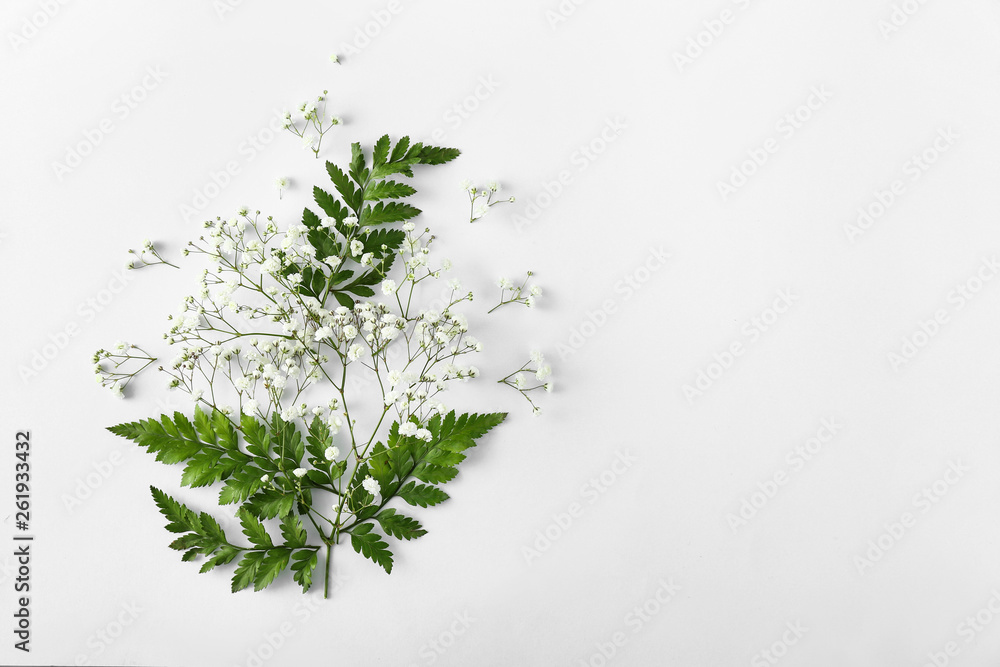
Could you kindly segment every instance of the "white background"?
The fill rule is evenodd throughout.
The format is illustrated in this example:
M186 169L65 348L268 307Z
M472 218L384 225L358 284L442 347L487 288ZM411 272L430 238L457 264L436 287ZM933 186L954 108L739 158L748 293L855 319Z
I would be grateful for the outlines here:
M31 429L34 443L33 652L13 651L11 557L4 559L1 664L33 664L248 665L457 665L602 665L616 632L625 638L608 665L766 665L765 648L787 666L899 665L992 665L1000 652L1000 622L986 606L1000 586L1000 344L1000 281L981 265L999 252L1000 6L987 0L913 1L898 30L879 29L894 14L891 2L564 2L454 0L341 3L248 1L221 11L210 2L64 2L47 18L36 0L7 0L0 11L0 90L4 366L0 506L11 535L14 429ZM143 270L95 312L86 300L106 297L130 247L152 237L172 259L205 218L230 214L242 203L293 222L325 173L293 136L278 136L249 160L245 145L272 117L325 89L346 125L329 136L323 157L344 163L351 140L369 145L383 133L462 148L461 160L417 174L420 207L484 311L498 275L534 270L547 294L536 311L508 310L504 326L469 311L489 353L479 365L493 378L513 369L533 346L547 351L557 385L537 420L513 391L481 382L481 393L451 403L513 413L464 464L448 504L415 512L430 534L400 547L391 577L344 547L334 557L340 586L329 602L286 583L261 593L230 594L227 571L198 576L197 566L180 562L146 489L152 482L201 509L212 509L212 494L179 490L179 473L102 429L108 425L190 406L151 375L135 384L136 397L120 403L92 382L89 355L121 338L159 347L166 316L197 281L197 268ZM458 181L500 179L518 201L470 227ZM717 186L772 137L778 147L737 192L724 199ZM852 240L845 229L897 179L904 188L881 218ZM198 214L185 219L181 209L231 160L240 171ZM115 128L68 174L53 168L105 118ZM843 426L800 468L785 456L817 433L824 418ZM167 74L125 118L115 101L141 84L148 67ZM901 367L890 361L938 310L946 320ZM79 503L66 503L111 456L121 463ZM937 160L915 180L907 163L928 149ZM796 110L810 118L789 137L776 124ZM795 302L775 323L768 309L783 289ZM703 52L681 67L675 58L701 33ZM656 272L644 269L651 251L662 247L672 258ZM614 481L594 500L582 488L601 474ZM819 109L800 110L816 86L832 95ZM684 396L703 370L716 377L700 396ZM744 350L726 369L711 366L736 341ZM662 579L680 588L668 603L655 601ZM576 501L584 508L566 529L555 522ZM733 524L744 500L759 504L745 525ZM783 472L785 481L770 498L753 494ZM950 129L958 138L934 156L935 136ZM622 474L607 473L620 452L635 460ZM459 124L447 113L457 104L477 108ZM280 201L272 181L283 174L294 184ZM123 630L117 624L125 604L141 609ZM625 126L609 143L599 137L615 119ZM544 188L566 171L567 182L555 198ZM914 499L938 480L935 503ZM645 604L652 611L641 624L628 614ZM754 316L772 322L751 340ZM591 143L601 154L588 161L579 150ZM943 482L952 463L966 471ZM975 298L955 296L967 282ZM498 83L485 95L481 76Z

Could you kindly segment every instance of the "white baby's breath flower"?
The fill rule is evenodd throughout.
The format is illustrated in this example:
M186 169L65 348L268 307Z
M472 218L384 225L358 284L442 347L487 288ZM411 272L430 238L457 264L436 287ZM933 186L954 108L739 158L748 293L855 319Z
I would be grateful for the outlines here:
M351 215L353 216L348 216L344 219L343 224L348 227L355 227L358 223L358 217Z
M398 430L400 436L415 436L418 430L418 426L414 422L407 421L400 425Z
M366 351L365 345L358 344L354 344L349 348L348 353L348 357L350 361L355 361L365 355Z
M540 364L544 362L544 357L543 353L539 350L532 350L530 353L530 359L537 364Z
M330 461L334 461L338 458L340 453L338 447L332 446L326 449L324 453L325 458Z
M373 495L378 495L380 492L380 487L378 482L369 475L363 480L362 485L365 490L369 493Z
M391 295L395 293L397 288L396 281L389 279L383 281L381 286L383 294L387 295Z
M361 241L355 239L351 241L350 247L352 256L356 257L362 254L364 250L364 247Z
M297 468L293 471L293 475L298 478L301 478L305 476L307 472L307 470L303 468Z

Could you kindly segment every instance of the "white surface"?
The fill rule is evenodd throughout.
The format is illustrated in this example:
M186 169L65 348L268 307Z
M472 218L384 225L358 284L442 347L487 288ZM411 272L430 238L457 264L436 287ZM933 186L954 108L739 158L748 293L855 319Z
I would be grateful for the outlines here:
M34 431L34 652L23 657L5 632L0 664L72 664L83 654L95 664L246 665L271 634L291 630L267 665L514 665L602 665L598 645L624 632L612 665L764 665L760 651L782 640L788 622L808 628L779 664L818 666L922 665L953 640L956 666L989 665L1000 650L1000 617L970 635L961 625L999 590L1000 280L995 279L960 310L950 292L1000 251L998 179L1000 6L983 0L928 2L897 32L884 39L877 24L893 12L890 2L803 3L786 0L745 3L584 2L554 29L545 15L557 2L408 1L361 53L328 63L386 3L245 2L220 18L210 2L68 2L16 51L7 36L40 9L36 1L8 0L0 11L3 157L0 161L5 372L0 433L11 444L16 427ZM261 594L229 594L227 573L200 575L174 553L146 489L151 482L209 509L211 496L178 491L179 474L102 427L157 412L161 381L147 378L137 399L118 403L92 382L88 355L119 338L158 343L164 317L193 283L192 273L143 271L94 318L80 304L101 294L132 247L148 236L169 247L197 234L202 217L227 214L243 202L290 220L323 170L291 137L280 136L250 161L240 146L273 115L325 89L348 124L332 136L326 156L343 163L350 140L369 144L384 132L428 141L437 127L465 154L458 162L417 175L425 215L467 284L485 291L497 275L533 269L548 292L539 311L517 314L511 330L479 331L492 348L520 355L537 344L553 358L558 389L535 421L513 392L488 393L481 404L514 414L466 464L444 506L415 513L431 533L399 548L391 577L345 548L334 559L343 586L304 620L303 596L289 584ZM470 228L457 181L499 177L520 202ZM771 136L779 148L740 191L723 203L715 184ZM940 308L949 320L914 360L896 372L886 357ZM58 180L51 165L106 117L116 128L74 172ZM896 178L906 190L875 225L852 244L843 229ZM673 55L727 7L735 19L695 62L679 73ZM186 222L178 210L232 159L241 171L202 214ZM748 524L733 532L726 517L779 470L789 479ZM696 401L681 390L734 342L744 342L745 353ZM123 461L84 504L69 512L61 498L115 451ZM863 575L854 560L906 511L917 522ZM584 511L541 557L529 564L521 551L577 500ZM22 382L17 369L70 323L80 330L37 377ZM784 457L816 432L825 417L844 424L834 439L798 471ZM903 169L944 127L960 137L917 182ZM797 296L794 306L754 342L741 329L772 303L781 289ZM970 469L926 513L913 499L956 460ZM833 95L790 139L775 124L806 101L815 85ZM515 218L565 169L571 181L533 224L516 229ZM557 351L607 299L616 309L579 350L559 361ZM617 284L662 245L673 257L631 296ZM581 487L610 466L620 450L636 460L592 505ZM491 75L500 86L456 129L444 115ZM140 83L149 66L168 75L125 119L114 101ZM575 152L619 116L628 126L596 161L584 164ZM681 588L647 623L626 615L656 593L662 577ZM99 656L95 633L115 622L124 603L143 611ZM426 648L466 612L474 620L443 654ZM297 183L279 202L271 182L280 174ZM10 576L4 571L3 614L14 611ZM11 506L10 472L3 472L0 502Z

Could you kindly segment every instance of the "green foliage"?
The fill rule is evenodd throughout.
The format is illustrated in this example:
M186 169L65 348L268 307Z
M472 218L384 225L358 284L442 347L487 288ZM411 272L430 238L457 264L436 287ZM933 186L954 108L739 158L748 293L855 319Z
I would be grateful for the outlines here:
M388 505L397 497L412 507L429 508L450 498L440 487L455 477L469 447L505 419L506 414L437 414L424 423L412 422L424 437L400 434L400 423L390 423L382 441L375 441L382 421L367 441L355 435L355 424L337 437L319 416L303 425L283 419L279 409L267 409L268 419L197 408L190 417L181 413L111 426L110 432L131 440L167 465L183 464L179 483L192 488L217 487L219 505L233 506L242 533L233 544L219 522L207 512L195 512L162 491L151 487L153 498L174 538L169 547L182 552L182 561L202 560L200 572L233 564L232 591L265 589L287 570L304 591L310 590L321 549L330 550L348 536L353 550L391 573L394 559L387 540L411 541L427 534L419 521ZM301 218L318 263L303 267L287 260L300 256L287 249L275 251L284 277L299 273L298 293L317 299L323 309L354 305L354 299L374 296L376 286L386 277L408 236L392 225L412 219L422 211L404 201L417 191L400 179L412 177L415 165L437 165L458 157L458 150L413 144L407 136L394 143L383 135L368 154L354 143L348 168L326 163L331 189L313 188L313 198L320 214L306 207ZM341 457L334 443L346 450ZM418 430L409 424L404 433Z
M377 533L372 532L373 527L372 523L363 523L354 528L351 534L351 543L354 550L384 568L387 573L391 573L393 562L392 553L388 550L388 546Z
M155 487L150 487L154 500L160 511L168 519L167 530L180 535L169 545L173 549L183 552L182 561L191 561L201 556L206 558L199 572L205 573L220 565L226 565L240 558L232 580L232 591L236 592L252 585L259 591L271 584L288 565L290 559L295 559L293 579L306 591L310 589L312 570L316 567L318 547L307 546L305 530L296 516L282 519L282 534L286 542L275 547L265 527L251 513L241 510L238 514L244 533L252 545L248 548L230 544L218 520L206 513L196 513Z
M269 425L243 415L238 432L222 413L196 410L192 422L180 414L110 427L112 432L132 440L166 462L189 461L182 474L182 485L199 486L225 481L219 497L220 504L241 504L236 514L249 547L231 544L218 521L206 512L196 513L157 488L150 487L155 503L168 522L165 529L178 535L169 547L183 552L184 562L205 556L201 573L238 560L231 585L234 592L251 587L258 591L270 585L289 565L294 579L306 592L311 585L321 545L312 545L302 517L312 515L312 490L332 487L346 473L347 461L327 462L324 454L334 441L327 424L315 417L303 435L295 425L274 414ZM449 499L446 493L435 486L453 479L468 447L505 419L506 414L451 414L433 417L427 425L432 435L430 442L411 436L400 436L398 422L390 426L388 446L376 442L367 458L356 467L346 504L355 520L344 528L355 551L391 572L394 559L388 545L375 530L376 523L384 534L407 542L427 534L417 520L385 505L396 496L412 506L429 507ZM288 476L262 481L264 474L278 475L300 465L305 452L311 454L309 474L297 479L294 488ZM381 485L381 503L358 482L370 475ZM277 519L282 542L276 544L264 522ZM215 467L202 468L206 461L215 461Z
M375 143L370 167L359 143L352 144L352 162L347 172L331 162L326 162L326 170L339 198L320 187L314 187L313 195L316 205L334 224L325 227L319 216L308 208L304 210L302 223L309 229L308 240L316 250L316 259L337 267L324 272L292 264L284 269L285 276L298 272L304 278L298 287L300 293L324 301L330 295L341 305L352 307L355 299L374 296L371 286L379 283L387 276L397 252L406 236L397 230L374 230L373 227L410 220L421 213L420 209L400 201L383 201L403 199L417 193L409 184L387 179L391 175L413 176L412 166L441 164L455 159L461 153L457 149L426 146L420 143L410 145L409 137L402 137L393 148L387 134ZM373 255L374 268L361 266L351 252L350 240L360 240L365 252ZM357 218L357 226L351 227L344 222L350 216ZM350 270L344 268L353 263L357 268ZM328 258L338 258L339 262L328 262Z

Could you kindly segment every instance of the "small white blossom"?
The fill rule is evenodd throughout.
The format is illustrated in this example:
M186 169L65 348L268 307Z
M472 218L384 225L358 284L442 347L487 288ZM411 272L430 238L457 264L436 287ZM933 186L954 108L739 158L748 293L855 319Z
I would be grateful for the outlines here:
M368 492L373 495L378 495L380 492L380 487L378 482L369 475L363 480L362 485L364 489Z
M331 446L325 450L324 454L326 459L330 461L337 459L340 453L338 448Z
M302 468L298 468L293 471L293 476L294 474L297 478L301 478L306 475L307 471L306 469Z
M397 288L396 281L389 279L383 281L381 286L383 294L387 295L391 295L395 293Z

